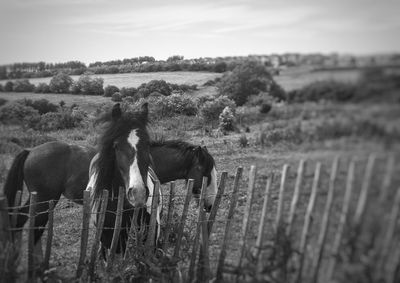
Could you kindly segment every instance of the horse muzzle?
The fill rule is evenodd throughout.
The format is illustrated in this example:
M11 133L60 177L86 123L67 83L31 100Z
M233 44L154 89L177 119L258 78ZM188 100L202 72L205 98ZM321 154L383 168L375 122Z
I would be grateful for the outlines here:
M146 205L147 196L146 195L146 189L144 188L130 188L128 189L127 198L128 200L131 205L135 207L142 207Z

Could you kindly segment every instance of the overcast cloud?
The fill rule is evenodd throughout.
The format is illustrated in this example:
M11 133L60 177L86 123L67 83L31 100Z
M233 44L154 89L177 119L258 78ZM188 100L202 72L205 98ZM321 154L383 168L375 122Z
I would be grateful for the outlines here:
M400 51L400 1L344 0L331 1L315 0L300 1L296 0L266 1L253 0L241 1L219 1L213 0L191 1L174 0L166 1L151 0L141 1L72 0L67 1L55 0L0 0L0 35L1 41L0 64L25 61L30 62L37 61L56 62L79 60L86 63L98 61L127 58L146 55L161 59L177 54L188 58L293 52L307 53L312 52L328 53L333 52L360 54L395 52Z

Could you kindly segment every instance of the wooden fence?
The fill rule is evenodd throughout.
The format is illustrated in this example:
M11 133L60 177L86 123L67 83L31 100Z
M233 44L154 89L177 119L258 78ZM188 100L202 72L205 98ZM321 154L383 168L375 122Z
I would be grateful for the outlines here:
M170 184L163 231L157 250L153 241L156 231L156 211L159 195L153 197L152 211L147 240L142 246L141 234L136 224L137 212L133 216L124 261L135 256L135 263L142 262L149 268L144 271L154 274L154 270L150 270L153 264L160 273L170 274L157 279L162 281L185 282L229 281L275 282L400 282L400 233L399 229L400 189L395 181L395 162L393 156L383 160L386 164L379 182L376 171L377 156L370 155L365 165L353 158L344 167L339 157L334 158L330 169L319 162L313 162L313 169L309 165L310 161L301 160L295 174L286 163L279 174L269 174L263 189L257 176L257 169L254 165L249 169L246 203L239 207L240 184L244 180L243 169L238 167L229 193L224 193L228 177L227 171L222 173L214 206L208 216L203 209L206 177L203 181L191 250L188 261L184 263L181 249L189 210L193 181L186 182L186 194L179 221L172 224L176 198L175 183ZM83 202L80 252L77 263L76 277L94 280L99 244L109 194L105 190L102 196L98 220L93 242L87 259L90 211L89 193L85 192ZM19 191L13 208L8 208L6 198L0 197L0 239L3 247L12 242L11 232L16 222L16 211L20 205L21 195ZM36 276L35 259L33 251L33 237L36 201L36 193L32 192L29 210L28 235L28 275L31 280ZM113 268L122 218L123 191L120 191L112 244L107 256L107 272ZM48 270L53 236L54 201L49 202L49 219L43 268ZM223 233L219 240L218 256L210 257L209 245L217 217ZM240 234L234 232L235 214L242 216ZM169 239L172 233L177 234L172 248ZM227 208L223 216L221 211L217 216L222 202ZM291 174L295 176L292 188L289 183ZM0 275L6 278L7 273L3 270ZM153 260L162 256L163 260ZM7 216L10 210L13 216ZM233 243L237 248L232 250Z

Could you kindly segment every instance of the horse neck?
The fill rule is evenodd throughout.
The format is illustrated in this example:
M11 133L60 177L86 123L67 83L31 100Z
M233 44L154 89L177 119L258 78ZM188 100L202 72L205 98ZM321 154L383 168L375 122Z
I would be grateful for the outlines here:
M184 153L179 149L171 147L156 147L150 149L153 157L154 163L154 168L158 178L159 178L161 183L164 183L180 179L187 179L188 173L193 165L193 156L187 153Z

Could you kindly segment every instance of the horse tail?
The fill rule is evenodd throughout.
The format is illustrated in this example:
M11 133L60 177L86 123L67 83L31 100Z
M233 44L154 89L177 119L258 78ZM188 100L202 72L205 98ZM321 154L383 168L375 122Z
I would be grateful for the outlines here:
M30 151L25 149L17 155L14 160L8 173L6 181L4 187L4 193L8 200L8 206L14 206L15 197L18 190L22 191L23 187L24 173L24 164L30 152Z

